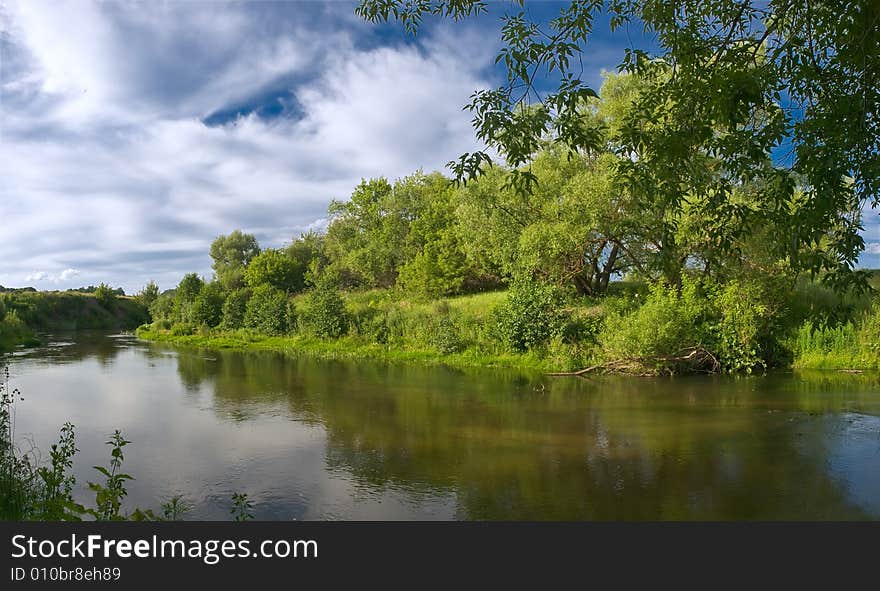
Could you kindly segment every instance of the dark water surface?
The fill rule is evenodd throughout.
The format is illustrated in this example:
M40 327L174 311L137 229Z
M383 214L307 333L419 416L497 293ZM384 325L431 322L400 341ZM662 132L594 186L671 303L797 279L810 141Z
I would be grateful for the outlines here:
M125 469L137 478L130 484L127 505L156 509L163 498L182 493L194 507L188 519L228 519L232 492L248 492L258 519L485 519L570 520L880 519L880 378L876 374L800 373L744 378L694 377L667 379L600 377L585 380L482 370L464 372L442 367L318 361L271 354L179 349L144 342L125 335L80 334L57 336L47 346L11 356L12 386L20 388L25 400L16 403L16 438L46 452L64 421L75 423L79 450L75 465L78 499L91 501L85 482L98 479L92 465L108 463L107 435L117 427L133 442L126 448Z

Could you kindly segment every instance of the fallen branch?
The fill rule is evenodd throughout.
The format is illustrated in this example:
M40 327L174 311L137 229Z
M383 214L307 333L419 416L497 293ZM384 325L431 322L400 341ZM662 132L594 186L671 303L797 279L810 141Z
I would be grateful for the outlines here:
M689 365L691 370L706 373L719 373L722 366L711 352L702 347L690 347L681 350L672 355L666 356L642 357L632 357L617 359L575 371L567 372L554 372L547 375L557 377L582 377L594 373L622 373L630 375L651 376L658 372L645 372L646 367L661 367L667 372L671 374L670 365Z

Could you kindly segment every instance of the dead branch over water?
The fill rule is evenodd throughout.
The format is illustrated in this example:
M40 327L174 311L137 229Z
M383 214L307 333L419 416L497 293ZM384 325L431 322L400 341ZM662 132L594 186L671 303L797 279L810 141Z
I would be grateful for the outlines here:
M590 374L607 374L611 373L641 376L654 376L665 373L672 374L677 372L673 368L687 367L687 371L701 373L720 373L721 366L716 357L709 351L702 347L688 347L668 356L640 357L630 357L613 360L575 371L549 373L548 376L563 377L567 376L576 377L584 377Z

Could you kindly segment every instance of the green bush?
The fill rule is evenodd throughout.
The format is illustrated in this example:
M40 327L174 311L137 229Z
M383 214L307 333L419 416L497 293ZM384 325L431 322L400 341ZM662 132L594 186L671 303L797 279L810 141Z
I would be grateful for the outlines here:
M150 305L149 312L153 321L171 321L173 318L174 304L174 300L173 296L166 294L160 296Z
M450 354L460 352L464 347L462 339L456 326L452 319L448 316L442 316L434 325L430 340L431 345L437 349L442 354Z
M244 319L244 325L263 334L276 335L284 334L288 330L287 307L287 297L284 292L270 285L264 284L256 288L247 303Z
M521 279L514 282L511 286L506 299L491 312L491 321L494 334L507 348L517 351L525 351L543 344L548 340L562 332L566 323L562 308L564 304L563 294L557 287L528 280Z
M231 291L227 296L222 306L221 323L223 328L232 330L244 327L245 316L248 302L251 296L251 290L244 288Z
M195 333L198 327L191 323L183 322L173 324L170 330L172 336L187 336L191 335Z
M387 344L389 339L389 330L386 315L383 311L371 306L368 306L349 313L350 331L368 341L380 344Z
M116 303L116 295L114 290L104 283L101 283L97 288L94 293L96 299L103 307L109 311L114 310Z
M605 354L609 359L653 359L674 355L687 348L703 346L711 339L706 321L711 318L708 300L696 282L685 281L680 294L676 288L661 284L653 285L641 305L631 309L628 300L617 302L617 309L609 310L598 340ZM636 296L634 302L642 299Z
M767 367L774 338L773 329L774 307L764 286L755 282L744 282L733 280L724 285L712 299L718 309L719 320L714 329L715 345L719 360L727 371L751 373L754 369Z
M192 304L191 311L191 318L194 323L211 327L219 326L221 320L224 301L223 294L219 285L215 283L211 283L204 286L196 297Z
M322 338L338 338L348 332L350 319L343 300L338 290L333 285L325 284L317 287L306 297L304 306L299 317L301 327L308 332Z

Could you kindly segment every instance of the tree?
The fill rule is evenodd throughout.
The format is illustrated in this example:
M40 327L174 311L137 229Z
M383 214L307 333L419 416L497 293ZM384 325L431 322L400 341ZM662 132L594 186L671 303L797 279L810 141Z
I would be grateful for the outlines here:
M388 199L393 193L392 185L384 178L362 180L352 193L350 200L344 202L332 201L328 209L330 220L325 240L325 251L331 262L331 273L341 278L344 286L387 287L395 283L399 261L399 241L388 235L388 220L386 220Z
M115 308L116 302L116 296L114 290L104 283L101 283L95 291L94 295L97 300L103 307L109 311L111 311Z
M251 234L245 234L240 230L236 230L228 235L219 235L211 245L210 254L213 260L212 266L216 278L227 291L241 287L243 283L244 270L253 258L260 254L260 248L255 237Z
M247 301L244 319L245 326L264 334L277 335L284 334L288 329L287 306L287 296L283 291L269 284L261 284L254 289L251 298Z
M266 249L254 258L245 270L244 278L248 286L254 289L262 285L269 285L286 293L294 293L303 289L305 282L304 278L305 269L300 262L293 259L284 252L276 249Z
M219 326L221 320L224 301L224 296L222 288L218 282L213 282L204 285L195 298L192 304L191 319L194 323L211 327Z
M735 187L756 180L779 189L775 195L777 223L788 217L786 255L795 269L823 274L833 285L864 285L865 275L854 271L853 266L864 245L858 211L862 203L880 201L880 115L880 32L877 3L872 0L846 0L841 2L721 0L593 1L571 0L548 25L533 19L525 9L503 15L498 60L508 75L502 87L475 91L469 104L477 137L509 163L508 184L529 195L537 180L529 164L546 137L577 153L601 149L601 139L580 117L585 101L597 94L580 80L581 61L596 15L607 14L612 31L631 22L655 34L661 49L654 56L636 48L626 48L620 68L656 81L639 103L648 109L623 128L624 145L642 149L619 174L649 213L671 220L660 236L667 259L660 261L667 275L675 274L674 219L692 196L701 199L714 211L736 215ZM459 19L487 12L487 2L466 0L362 0L356 12L370 22L398 21L414 35L427 15ZM787 211L793 191L777 170L763 165L773 149L790 143L793 155L784 165L802 180L803 191L797 217ZM449 164L459 181L482 175L492 160L487 150L465 154ZM681 164L703 155L723 163L723 173L710 182ZM705 231L724 250L731 245L731 235L718 220L706 226ZM537 81L556 82L551 92L538 92ZM650 123L662 120L666 129L659 133ZM819 255L813 246L825 243Z
M173 315L175 321L192 322L192 306L204 286L204 281L195 273L189 273L182 278L176 289L174 294Z
M325 236L310 230L308 233L301 234L299 238L293 241L286 249L286 255L294 261L301 268L305 270L304 281L307 286L314 285L321 272L328 262L325 250Z
M246 288L231 291L227 296L222 306L222 326L226 329L238 329L244 327L244 321L248 302L252 293Z
M157 284L151 280L145 286L136 296L136 300L145 308L149 310L151 306L159 297L159 290Z

